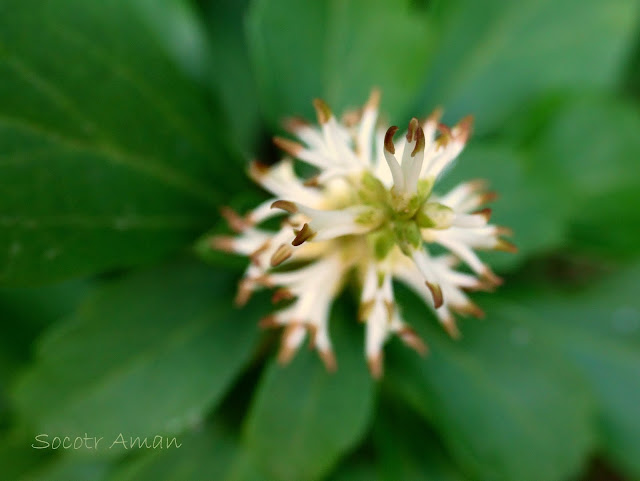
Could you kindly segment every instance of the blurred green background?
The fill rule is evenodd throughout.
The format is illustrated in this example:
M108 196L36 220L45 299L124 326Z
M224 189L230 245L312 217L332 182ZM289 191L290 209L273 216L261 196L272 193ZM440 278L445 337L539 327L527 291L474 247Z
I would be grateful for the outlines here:
M565 481L640 480L640 3L636 0L192 0L0 0L0 359L0 480L216 480ZM258 297L240 312L230 304L244 263L194 247L209 230L222 231L219 206L250 207L262 194L244 178L247 159L278 160L268 138L280 132L280 119L293 114L313 118L311 99L322 96L337 112L363 104L374 85L383 89L382 111L396 124L443 106L448 124L470 113L477 119L473 138L440 189L464 179L487 178L501 197L493 206L495 223L512 227L519 254L486 256L507 281L495 294L473 296L488 315L484 321L462 320L462 341L449 340L427 309L408 292L398 294L405 317L429 343L432 353L424 360L392 340L387 347L385 379L375 384L367 372L363 352L363 326L355 322L355 302L349 292L335 304L331 327L340 368L329 376L315 355L305 349L284 369L273 361L278 335L259 331L256 321L272 309L266 297ZM102 449L32 449L37 435L104 437ZM120 433L125 437L175 437L181 448L108 449Z

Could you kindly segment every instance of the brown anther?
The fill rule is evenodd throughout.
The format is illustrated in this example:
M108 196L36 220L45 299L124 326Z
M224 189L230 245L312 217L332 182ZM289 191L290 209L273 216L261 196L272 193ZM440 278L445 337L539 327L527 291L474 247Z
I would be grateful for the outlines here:
M464 143L467 141L471 134L474 120L472 115L470 115L465 117L456 125L455 130L457 139Z
M383 374L383 355L381 351L374 356L367 359L369 370L373 378L377 380L381 378Z
M347 127L352 127L358 124L362 117L362 113L361 109L355 109L349 110L344 112L341 118L341 123Z
M377 110L380 104L381 92L379 88L375 87L371 91L370 95L366 103L364 108L368 110Z
M481 204L483 204L495 201L500 196L494 191L490 191L480 195L480 199L479 200Z
M271 288L275 286L273 286L273 282L271 279L268 274L263 274L258 276L250 278L252 279L250 280L257 285L259 285L266 288Z
M465 291L478 291L491 292L495 291L496 285L486 279L478 279L475 285L471 287L464 288Z
M318 330L316 325L312 324L307 324L307 329L309 333L309 350L313 350L316 346L317 344L317 340Z
M285 328L282 336L281 347L277 358L278 362L282 365L288 364L291 360L296 352L296 349L292 347L287 345L287 340L300 326L300 322L290 324Z
M296 236L292 242L292 246L298 246L315 236L316 232L311 229L307 223L305 223L302 228L302 229L294 231Z
M273 137L273 143L279 148L294 157L297 157L300 152L304 150L304 146L299 143L283 137L279 137L275 136L277 137Z
M488 222L489 222L492 212L491 208L484 208L474 212L473 215L479 215L483 217L487 223Z
M295 203L289 201L281 200L276 200L271 206L272 210L274 208L278 208L286 211L292 214L298 213L298 209Z
M503 239L499 239L494 249L506 252L512 253L516 253L518 252L518 248L512 243L508 241Z
M251 281L245 280L239 281L237 292L234 300L234 304L239 307L246 305L250 298L253 292L253 285Z
M225 252L231 253L235 252L234 244L236 240L232 237L228 236L215 236L210 239L210 245L213 249L218 250Z
M332 116L332 113L329 107L323 100L319 99L314 99L313 104L315 108L317 116L318 121L320 124L324 124L328 122Z
M425 123L434 123L438 124L443 114L443 109L442 107L438 107L433 110L433 111L429 116L426 121Z
M443 136L450 138L452 137L452 132L450 128L450 127L443 123L439 123L437 127L437 128Z
M226 206L220 207L220 213L222 217L226 220L230 228L236 232L241 232L251 226L251 223L241 216L231 208Z
M434 303L434 307L437 309L443 305L443 296L441 288L438 284L436 284L426 281L425 283L431 292Z
M496 231L497 234L503 236L513 236L513 230L507 227L502 226L498 226L495 231Z
M406 137L407 142L412 142L417 129L419 127L419 123L418 119L414 117L410 120Z
M257 249L249 255L249 258L253 264L259 267L261 267L260 256L268 249L270 245L270 241L268 240L267 240Z
M454 317L449 316L441 320L442 325L450 337L454 339L460 339L460 332L458 328Z
M281 244L278 248L274 253L270 260L270 264L272 267L276 267L288 259L292 254L292 248L285 244Z
M259 182L261 178L265 176L269 172L270 168L268 165L263 163L259 161L252 161L249 165L249 175L254 181Z
M469 181L466 183L470 188L473 192L480 191L484 191L488 187L488 183L486 180L482 179L476 179Z
M307 187L315 187L319 186L319 176L316 175L304 181L303 185Z
M320 357L327 371L331 373L336 372L337 368L337 364L335 356L333 352L330 349L326 350L318 351Z
M498 276L492 271L491 271L487 266L481 274L482 277L494 286L498 286L502 284L503 283L503 279Z
M309 123L305 120L299 117L291 117L283 120L283 125L284 129L292 133L296 133L303 128L309 126Z
M425 148L425 136L422 127L418 126L416 133L416 144L413 151L412 150L411 156L413 157L418 153L424 150Z
M384 138L384 146L386 150L392 154L395 154L395 147L393 141L393 137L399 128L396 126L391 126L387 131Z
M272 303L277 303L284 300L290 300L294 298L295 296L289 289L285 288L281 288L277 290L273 293L272 299Z
M470 315L476 318L481 319L485 318L485 313L482 309L472 302L467 303L462 305L456 306L453 309L457 312L463 315Z
M444 147L448 145L452 138L452 134L450 128L443 123L439 123L436 128L440 131L440 135L436 141L436 144L441 147Z
M258 326L263 329L274 328L279 327L280 325L277 321L276 317L274 315L270 315L263 318L259 321Z
M428 351L428 347L424 342L415 332L411 327L405 326L398 333L402 341L408 346L413 349L417 352L422 356L426 355Z

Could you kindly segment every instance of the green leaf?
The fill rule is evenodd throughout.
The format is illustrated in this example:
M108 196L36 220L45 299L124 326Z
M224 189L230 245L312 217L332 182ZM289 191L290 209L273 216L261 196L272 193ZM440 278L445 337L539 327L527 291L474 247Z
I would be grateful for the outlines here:
M459 342L447 338L423 304L414 297L399 291L399 305L403 307L405 317L430 345L431 353L425 360L404 348L390 350L385 379L393 390L435 427L457 464L471 477L484 480L559 481L577 473L593 445L594 434L592 429L593 403L578 373L566 365L544 337L532 335L526 320L496 298L492 302L486 297L479 303L487 311L487 320L463 322L461 326L463 337Z
M0 439L0 466L2 466L2 474L5 479L16 480L36 467L50 461L52 457L52 453L41 450L37 450L30 448L35 439L28 433L18 430L14 430L3 434Z
M103 460L94 460L96 459L85 460L67 457L62 457L40 467L37 467L19 478L18 481L68 481L73 479L97 481L102 481L109 471L111 465Z
M357 459L350 459L346 462L341 464L327 479L327 481L375 481L379 480L377 469L374 461L368 460L361 460Z
M103 437L102 446L94 452L102 455L123 454L130 445L130 437L152 437L156 435L174 435L201 421L206 412L217 403L252 355L258 333L256 312L252 309L237 311L230 306L229 277L223 273L215 273L202 266L189 263L175 263L132 275L105 285L83 304L75 316L55 326L40 341L36 361L20 380L13 393L17 409L34 427L37 433L45 433L52 437L57 435ZM113 444L121 433L128 443ZM262 305L254 303L262 315Z
M180 448L150 450L142 456L134 459L126 463L109 477L107 481L171 481L176 480L185 481L222 480L237 450L236 441L224 426L208 423L199 428L180 437Z
M538 169L544 169L559 181L558 190L547 195L561 196L562 209L566 210L571 226L569 232L572 240L578 247L587 248L609 256L614 255L620 256L640 253L640 231L636 228L640 217L637 206L640 201L640 178L635 174L640 156L640 106L626 99L604 98L595 97L572 102L557 115L539 138L533 161Z
M163 44L174 62L190 77L200 82L206 82L210 65L210 50L207 39L204 24L193 2L186 0L136 0L132 6L139 9L143 21L147 23L151 31L155 34L157 41Z
M252 6L248 20L248 38L265 112L274 125L286 116L299 115L312 117L311 99L321 96L338 114L348 107L359 107L365 100L371 88L378 85L383 91L383 109L395 117L405 111L424 75L432 39L426 18L406 0L391 2L383 0L315 0L304 2L293 0L257 0Z
M82 0L5 0L0 3L0 217L0 227L6 234L0 238L0 284L33 284L148 262L183 246L210 225L218 204L234 187L233 176L242 177L241 169L228 170L229 161L235 158L226 145L222 120L199 87L186 79L142 19L137 1L86 2Z
M286 367L273 363L269 365L259 386L247 421L246 438L248 449L259 463L272 478L283 481L291 480L300 481L320 479L364 434L371 413L373 397L372 383L363 358L361 338L351 324L356 324L355 315L348 315L342 310L334 309L331 321L332 337L335 346L338 368L336 373L328 373L315 352L302 349Z
M218 95L231 124L232 132L239 147L246 155L255 155L254 147L257 141L260 127L260 113L256 82L249 57L248 42L244 33L244 24L249 4L249 0L205 0L204 5L204 13L210 39L209 43L213 65L209 74L210 82L214 90Z
M11 407L6 395L7 386L14 380L18 370L29 361L31 345L42 329L63 317L70 314L89 289L88 282L73 281L52 286L24 289L0 289L0 317L3 321L3 334L0 338L0 431L5 424L10 424L10 413Z
M391 400L389 396L382 396L378 406L378 411L373 429L373 437L381 467L381 479L387 481L401 480L406 481L461 481L465 479L448 458L431 429L413 412Z
M578 293L560 295L556 292L544 293L535 296L535 300L523 296L522 304L527 304L530 316L536 316L530 321L531 328L546 331L549 338L564 355L566 360L574 364L590 384L591 390L598 403L597 418L599 449L617 466L628 473L630 479L640 478L640 417L637 412L640 402L640 303L637 293L637 287L640 283L640 264L636 263L620 272L609 276L597 285Z
M501 127L501 122L519 104L548 89L609 87L616 85L634 33L640 7L635 0L616 0L608 2L597 0L526 0L515 2L507 0L491 0L480 2L473 0L462 0L454 2L447 2L442 31L420 104L426 111L437 105L444 105L451 121L468 114L476 115L478 132L483 133Z

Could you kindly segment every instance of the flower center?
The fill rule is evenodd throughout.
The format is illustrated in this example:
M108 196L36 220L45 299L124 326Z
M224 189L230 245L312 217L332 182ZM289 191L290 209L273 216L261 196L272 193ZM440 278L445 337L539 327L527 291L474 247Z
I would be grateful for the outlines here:
M366 236L376 256L380 260L384 259L396 244L405 254L410 255L410 251L418 248L422 245L421 228L432 228L441 229L450 227L454 212L449 208L436 202L429 202L433 185L433 179L423 179L419 181L416 192L411 195L401 192L397 192L394 187L388 189L371 172L365 172L362 176L356 195L357 203L372 208L355 221L364 225L372 225L372 229Z

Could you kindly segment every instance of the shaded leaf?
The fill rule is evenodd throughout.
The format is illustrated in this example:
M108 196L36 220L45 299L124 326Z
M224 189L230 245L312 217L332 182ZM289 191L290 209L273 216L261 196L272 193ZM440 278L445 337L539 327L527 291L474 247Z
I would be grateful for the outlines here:
M369 460L368 461L355 459L341 464L327 479L327 481L375 481L379 480L377 469L373 461Z
M187 263L167 265L127 277L102 287L82 306L75 316L49 330L40 342L37 361L24 375L16 387L14 397L17 408L39 432L72 436L85 434L104 438L103 447L95 452L106 455L125 452L122 443L113 444L121 433L129 445L130 438L180 433L186 428L200 422L204 415L221 397L251 356L258 333L254 309L236 312L230 305L229 278L223 273L214 273L201 266Z
M432 40L427 19L406 0L391 3L383 0L314 0L304 3L293 0L257 0L252 6L248 20L248 37L265 113L272 123L279 123L284 116L302 115L310 119L313 115L311 100L321 96L338 114L348 107L358 107L365 101L371 88L378 85L383 91L383 110L394 116L400 115L408 106L424 74Z
M451 121L471 113L477 117L477 130L482 133L496 129L514 107L547 89L609 87L615 85L622 71L622 62L628 54L640 10L636 0L617 0L605 3L598 0L527 0L516 2L505 0L492 0L481 2L470 0L447 2L442 31L420 103L427 111L437 105L444 105Z
M593 394L598 403L597 420L599 448L613 464L626 471L631 479L640 478L640 447L637 442L640 437L640 303L637 294L637 287L640 283L640 265L636 263L620 272L609 276L597 285L572 295L561 295L557 292L540 293L534 300L522 295L521 303L529 309L521 315L529 316L531 329L546 331L549 338L564 355L566 360L574 364L589 383Z
M405 317L424 337L430 345L431 353L425 360L404 349L389 349L388 372L385 378L393 390L435 427L457 464L473 478L488 480L548 481L565 479L579 471L593 444L594 435L592 425L593 403L578 374L566 365L542 335L534 336L523 319L502 305L499 299L484 298L479 304L487 311L487 321L465 321L461 327L463 339L458 342L448 339L420 302L412 296L402 295L399 303L404 309Z
M454 466L443 450L431 429L413 411L407 411L405 407L393 401L387 396L381 396L375 423L373 429L373 437L381 467L381 480L392 481L400 479L404 481L462 481L466 479Z
M186 481L214 480L222 479L236 451L235 440L222 426L209 424L179 437L181 447L161 450L151 450L147 453L126 463L109 477L107 481L164 481L171 481L175 480Z
M12 382L18 371L30 358L31 345L42 329L65 316L73 312L78 302L85 296L89 289L89 283L82 281L74 281L52 286L24 289L0 289L0 318L4 321L2 330L3 334L0 338L0 430L6 425L10 425L10 402L6 399L8 386Z
M338 369L336 373L328 373L315 352L301 349L291 363L284 367L273 363L268 367L260 384L247 420L246 433L247 448L259 463L272 478L283 481L290 480L301 481L321 478L363 435L368 423L373 399L372 383L364 361L360 339L354 332L355 318L336 308L333 313L331 322L332 338L335 344Z
M609 256L640 253L640 232L636 227L640 218L637 207L640 202L640 179L636 173L640 165L640 107L627 99L603 98L589 98L571 103L553 119L539 139L531 162L538 169L543 169L557 179L558 190L547 195L561 195L561 209L566 210L571 227L569 231L572 241L579 247L591 249Z
M240 149L247 155L253 155L260 126L259 102L254 74L249 56L248 42L244 33L246 15L250 4L248 0L207 0L202 2L204 6L204 13L209 35L209 45L212 61L211 70L208 74L210 82L215 92L219 97L231 124L231 131Z
M116 0L110 2L5 0L0 6L0 229L7 233L0 238L0 284L32 284L101 271L109 268L140 264L167 254L189 242L195 235L209 227L218 203L234 184L226 166L235 157L227 147L220 113L214 113L200 89L181 74L141 17L138 1Z

